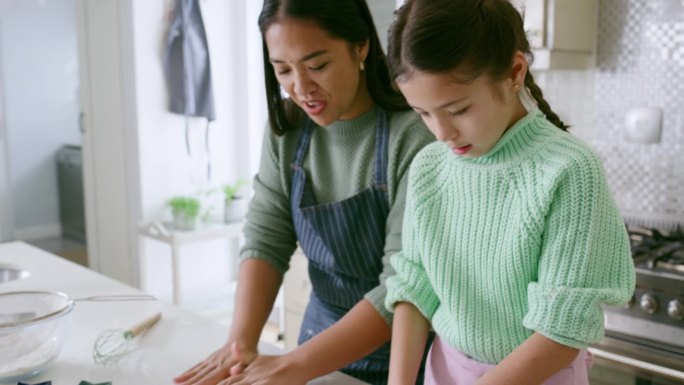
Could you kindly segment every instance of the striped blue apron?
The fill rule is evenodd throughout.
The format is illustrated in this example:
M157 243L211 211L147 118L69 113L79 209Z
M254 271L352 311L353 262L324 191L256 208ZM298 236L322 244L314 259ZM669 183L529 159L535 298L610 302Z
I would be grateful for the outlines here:
M293 169L291 202L294 224L300 245L308 259L308 268L313 291L305 313L299 339L301 344L324 330L339 320L371 290L379 284L379 276L383 267L381 259L384 254L384 248L386 231L385 226L390 209L387 189L388 123L385 111L377 109L374 182L371 187L349 198L336 202L319 205L307 180L306 173L302 166L314 128L311 120L307 120L297 146ZM390 344L386 344L368 356L342 369L345 373L371 384L386 384L389 365Z

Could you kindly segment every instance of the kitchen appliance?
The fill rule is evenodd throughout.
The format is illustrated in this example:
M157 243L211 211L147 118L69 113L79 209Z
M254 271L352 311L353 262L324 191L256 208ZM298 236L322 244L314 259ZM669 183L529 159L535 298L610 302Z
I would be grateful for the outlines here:
M60 218L63 236L77 241L82 243L86 243L85 222L84 197L82 163L81 147L73 145L65 145L56 153L59 198Z
M627 226L628 230L636 274L636 286L634 294L629 303L623 307L604 307L605 316L606 338L597 346L606 350L647 364L637 370L642 372L642 378L637 377L635 384L678 384L683 382L676 382L672 376L672 382L667 382L668 373L658 370L658 367L667 368L684 373L684 232L681 227L667 233L655 229ZM662 379L654 380L660 375L664 375Z

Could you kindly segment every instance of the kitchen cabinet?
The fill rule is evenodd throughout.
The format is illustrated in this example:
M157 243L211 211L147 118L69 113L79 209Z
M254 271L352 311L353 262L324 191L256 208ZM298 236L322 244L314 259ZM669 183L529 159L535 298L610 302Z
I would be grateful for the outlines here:
M289 351L295 348L297 345L300 328L302 323L305 310L308 303L311 291L311 285L308 274L308 261L300 248L297 248L291 259L290 267L284 278L283 289L284 289L285 329L285 349Z
M594 66L598 31L598 2L594 0L523 0L521 10L524 15L524 26L535 58L531 70L544 70L567 69L577 70L588 69Z

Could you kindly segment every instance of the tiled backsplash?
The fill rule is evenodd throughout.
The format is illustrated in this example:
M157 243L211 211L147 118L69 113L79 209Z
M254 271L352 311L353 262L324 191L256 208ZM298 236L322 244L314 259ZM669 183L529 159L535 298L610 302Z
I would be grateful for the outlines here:
M666 227L673 223L684 223L684 0L599 0L599 31L596 69L589 71L548 71L535 74L550 104L566 123L574 127L571 131L591 143L603 159L611 188L625 217L632 222L650 226ZM640 107L660 107L663 112L661 143L645 144L628 143L625 139L625 120L628 110Z

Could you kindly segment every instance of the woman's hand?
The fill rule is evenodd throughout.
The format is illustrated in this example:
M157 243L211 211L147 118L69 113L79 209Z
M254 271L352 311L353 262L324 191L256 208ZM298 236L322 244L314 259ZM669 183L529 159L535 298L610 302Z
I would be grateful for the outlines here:
M305 385L308 380L303 373L304 371L297 367L295 363L290 360L288 355L277 356L259 355L248 366L244 367L241 374L233 375L229 378L219 383L219 385Z
M245 350L236 342L225 345L211 354L210 356L186 371L174 379L174 382L179 385L215 385L228 378L235 375L239 375L258 355L257 351Z
M238 285L235 303L234 315L226 344L202 361L174 379L175 383L179 385L215 385L228 378L232 375L240 374L257 356L257 347L260 335L270 313L282 281L282 275L269 262L253 258L249 258L240 264L238 276Z

